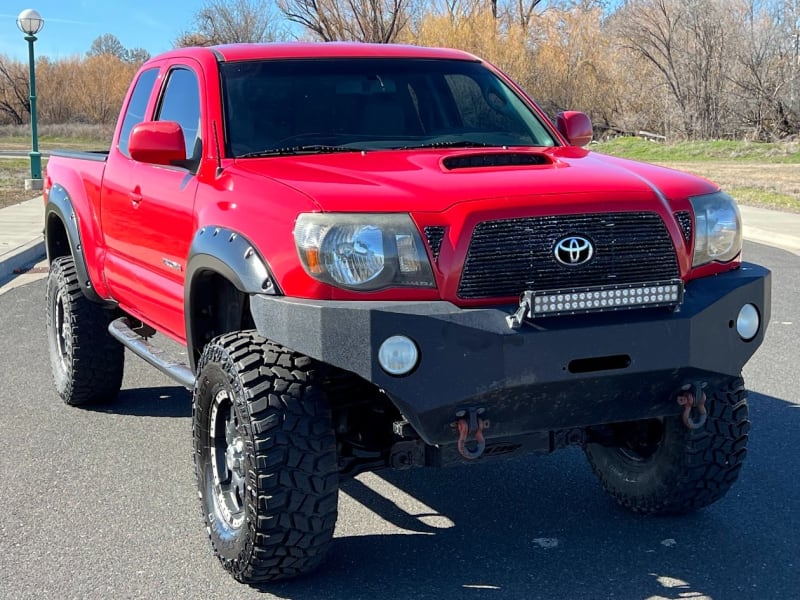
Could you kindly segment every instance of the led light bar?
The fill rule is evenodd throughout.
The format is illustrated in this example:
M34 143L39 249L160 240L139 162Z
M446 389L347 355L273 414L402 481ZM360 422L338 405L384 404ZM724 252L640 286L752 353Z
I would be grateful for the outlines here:
M674 280L627 284L619 284L555 290L526 291L521 295L519 308L514 315L507 317L509 327L516 329L520 327L524 318L533 318L603 312L642 308L665 307L675 308L682 303L684 291L683 284L679 278Z

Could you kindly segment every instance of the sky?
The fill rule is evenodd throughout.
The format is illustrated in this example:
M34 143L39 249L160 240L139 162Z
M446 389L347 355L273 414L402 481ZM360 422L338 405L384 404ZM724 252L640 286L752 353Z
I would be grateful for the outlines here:
M203 0L22 0L0 0L0 54L19 60L27 60L28 54L27 43L16 24L17 15L25 9L32 8L40 13L45 22L43 29L37 35L35 50L37 56L44 55L54 59L86 54L93 40L106 33L114 34L125 48L143 48L154 55L172 48L174 40L191 26L194 14L204 5Z

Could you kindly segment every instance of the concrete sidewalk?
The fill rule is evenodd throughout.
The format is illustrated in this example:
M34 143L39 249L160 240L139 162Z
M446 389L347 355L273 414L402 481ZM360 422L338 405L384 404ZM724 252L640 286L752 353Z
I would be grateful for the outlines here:
M43 237L44 215L44 204L41 196L0 210L0 283L7 281L13 275L15 270L31 266L40 260L45 256L45 249Z
M4 282L12 276L15 270L22 269L33 265L45 256L45 249L42 235L44 214L43 199L40 197L0 210L0 283ZM800 256L800 214L790 213L746 206L740 206L744 227L744 235L747 240L784 249Z
M800 214L784 212L754 207L739 206L743 223L743 232L746 240L783 249L800 256Z

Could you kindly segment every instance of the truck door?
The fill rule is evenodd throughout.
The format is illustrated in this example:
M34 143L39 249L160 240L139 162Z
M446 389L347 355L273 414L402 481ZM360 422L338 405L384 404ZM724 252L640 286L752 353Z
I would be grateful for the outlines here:
M187 258L194 228L193 207L198 183L196 175L202 153L200 85L200 69L190 64L170 65L166 73L156 101L149 107L153 112L152 120L176 121L181 125L185 138L187 166L161 166L129 160L126 171L126 193L110 206L104 203L104 221L113 220L120 241L113 250L109 239L108 284L123 308L161 330L180 340L185 339L183 283Z

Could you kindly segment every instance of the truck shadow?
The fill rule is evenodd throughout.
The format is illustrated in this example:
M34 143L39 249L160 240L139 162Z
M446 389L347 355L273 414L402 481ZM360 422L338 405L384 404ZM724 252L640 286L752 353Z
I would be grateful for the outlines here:
M747 461L737 483L723 500L698 513L680 518L639 517L624 511L603 494L580 450L568 450L546 457L527 457L505 462L447 469L368 474L343 484L340 506L346 503L347 523L340 520L331 552L323 568L307 578L266 586L262 590L291 599L366 598L593 598L770 598L793 597L800 584L797 538L800 533L800 512L790 499L800 497L800 459L794 435L800 426L800 406L773 397L750 393L752 427ZM381 522L380 533L351 536L352 523L358 520L362 532L370 519Z
M192 414L192 400L191 393L182 386L161 386L159 387L135 388L128 388L121 390L116 398L110 402L85 407L89 410L96 412L132 416L178 418L190 418Z

